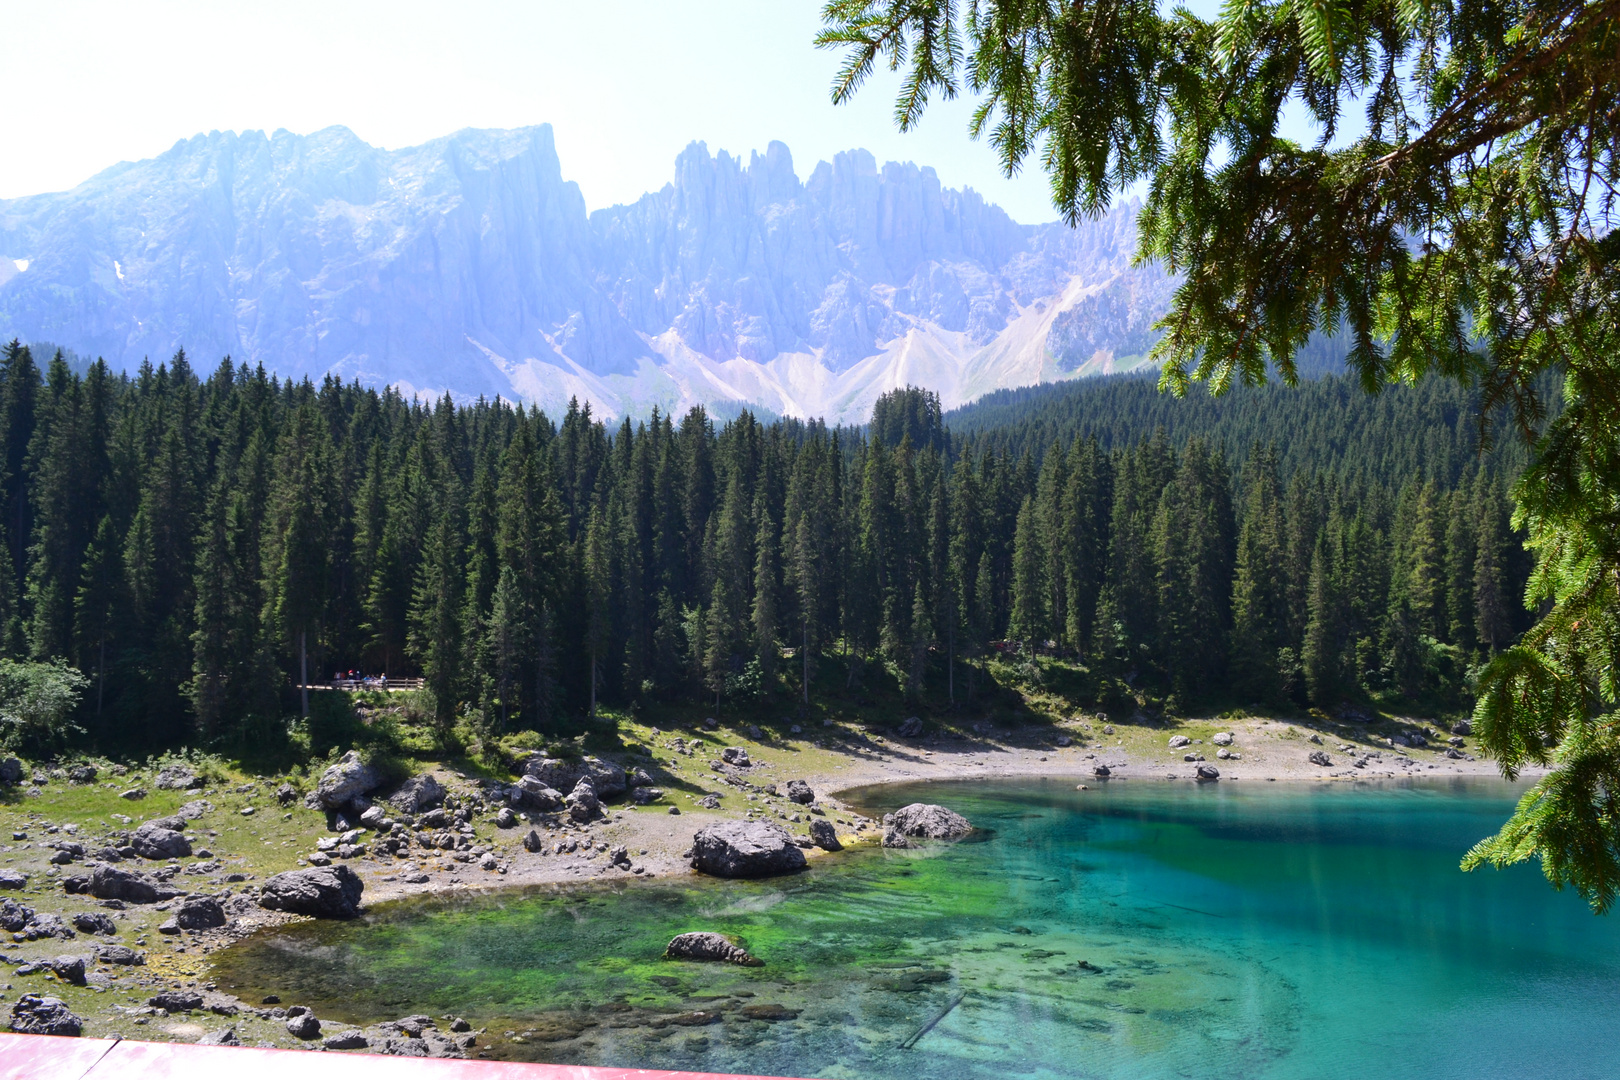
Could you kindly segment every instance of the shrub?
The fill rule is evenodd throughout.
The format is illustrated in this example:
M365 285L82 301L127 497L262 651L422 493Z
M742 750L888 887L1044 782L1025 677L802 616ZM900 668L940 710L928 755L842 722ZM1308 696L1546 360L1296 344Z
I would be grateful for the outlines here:
M89 683L84 675L61 659L44 662L28 662L0 659L0 733L0 740L9 748L22 748L50 752L65 746L70 737L84 730L71 719L84 689Z

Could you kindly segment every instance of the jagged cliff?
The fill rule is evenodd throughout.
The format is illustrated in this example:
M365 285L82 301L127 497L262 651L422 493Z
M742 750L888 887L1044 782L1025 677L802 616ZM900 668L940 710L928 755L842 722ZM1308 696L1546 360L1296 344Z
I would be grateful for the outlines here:
M746 161L694 144L677 158L673 182L633 203L588 214L579 188L564 179L548 126L511 131L465 131L411 149L380 151L339 127L312 134L213 133L180 142L159 158L112 167L71 191L0 202L0 335L52 341L129 367L184 345L199 363L226 354L292 376L330 372L418 392L515 396L554 407L577 395L607 415L698 403L747 403L773 412L859 421L879 392L910 381L939 390L948 407L994 389L1130 366L1152 343L1151 323L1168 301L1169 281L1155 268L1130 268L1134 234L1130 207L1081 228L1021 225L971 191L944 189L931 169L876 161L864 150L841 154L799 179L787 148L778 142Z

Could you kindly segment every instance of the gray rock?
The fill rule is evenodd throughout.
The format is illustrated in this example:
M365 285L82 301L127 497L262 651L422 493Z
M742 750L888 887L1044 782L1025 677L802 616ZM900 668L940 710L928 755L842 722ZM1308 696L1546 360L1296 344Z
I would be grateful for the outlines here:
M721 753L721 761L739 768L751 767L751 759L746 749L738 747L725 747Z
M205 781L186 765L170 765L162 768L157 775L154 786L160 790L183 790L201 787Z
M206 1034L198 1040L197 1045L218 1046L242 1046L234 1026L231 1026Z
M1212 742L1218 746L1231 746L1234 740L1234 735L1229 732L1221 732L1215 734L1212 738Z
M86 784L94 782L99 774L96 766L86 763L81 763L68 769L68 779L75 784Z
M536 756L525 763L524 774L535 778L545 786L558 791L572 791L582 779L589 779L598 798L616 796L627 791L627 777L622 767L592 756L565 759Z
M592 821L600 812L601 804L592 781L587 777L580 779L565 800L570 817L575 821L583 824Z
M13 1032L27 1034L78 1037L82 1031L84 1020L71 1012L63 1001L54 997L25 993L12 1008L10 1026Z
M904 849L913 846L902 831L892 826L886 826L882 837L881 844L884 848Z
M358 914L364 885L353 871L342 865L286 871L273 876L265 882L259 896L259 904L266 908L321 918L350 919Z
M8 757L0 761L0 784L9 786L20 783L24 774L22 763L16 757Z
M372 829L380 829L384 820L386 820L386 814L382 806L374 805L365 810L360 816L360 822L362 826Z
M1114 727L1111 725L1105 725L1102 729L1102 733L1105 735L1113 735L1116 733Z
M944 807L932 804L913 803L906 806L885 817L884 824L909 838L935 840L957 839L969 834L973 827L964 817Z
M89 883L88 892L99 899L123 901L146 904L169 899L179 894L179 890L174 889L139 872L125 870L114 866L99 865L93 869Z
M545 812L554 812L564 808L564 795L559 791L548 786L535 776L524 775L510 790L508 800L513 805Z
M342 809L358 796L364 795L380 786L384 780L383 773L363 760L357 751L351 750L323 772L314 792L314 799L319 809L333 811Z
M631 800L637 805L649 805L663 798L665 794L663 789L656 787L638 787L631 790Z
M842 850L842 846L837 838L835 826L831 822L824 819L812 819L809 824L809 836L816 847L831 852Z
M1312 763L1324 767L1328 767L1332 765L1330 757L1323 751L1318 750L1311 753L1308 760Z
M143 800L147 797L147 793L145 789L140 787L136 787L121 792L119 797L131 801L136 801Z
M628 773L626 782L629 789L652 786L654 782L653 778L643 769L637 768Z
M178 831L166 827L158 821L148 821L139 826L131 835L129 844L140 857L153 860L163 860L188 856L192 853L191 843Z
M923 722L919 717L913 716L905 719L899 726L896 732L899 737L906 738L915 738L921 736L924 728Z
M439 806L448 794L445 788L431 774L423 773L405 781L387 800L399 812L412 815L424 813Z
M145 965L145 954L126 946L114 944L95 945L95 955L101 962L121 966L134 966Z
M801 780L796 779L788 781L785 787L785 792L788 799L795 803L803 805L808 805L814 802L815 796L813 791L808 784Z
M720 934L711 932L691 932L680 934L671 940L664 954L664 959L733 963L745 966L762 966L762 962Z
M1450 729L1452 734L1460 736L1469 736L1473 735L1471 721L1464 719L1453 724Z
M1111 775L1111 771L1110 767L1104 764L1098 764L1093 769L1093 774L1095 778L1102 779L1108 779Z
M72 915L71 920L75 928L83 933L112 935L117 933L117 926L108 915L95 912L79 912Z
M356 1029L342 1032L327 1036L323 1041L324 1048L328 1050L349 1050L366 1049L370 1044L368 1037L361 1031Z
M542 851L544 847L544 840L536 830L530 830L523 840L523 845L526 851L533 853Z
M21 931L35 916L34 909L7 898L0 902L0 929L15 933Z
M28 881L28 875L20 871L8 868L0 869L0 889L20 889L25 888Z
M804 855L784 830L769 822L744 822L728 821L706 827L695 833L692 850L692 868L701 872L726 878L755 878L797 871L807 866Z
M706 809L719 809L722 804L718 795L710 793L698 800L698 805Z
M174 916L174 921L179 928L185 930L204 930L224 926L227 920L222 904L217 898L205 896L192 896L185 899Z
M508 807L502 807L496 816L496 823L499 828L505 829L514 827L518 822L516 814Z
M1168 746L1173 749L1178 749L1190 745L1191 741L1190 738L1184 735L1174 735L1168 741Z
M78 955L61 955L46 961L57 978L72 985L81 986L86 985L86 958Z
M321 1025L319 1020L311 1013L306 1012L296 1016L289 1016L285 1025L288 1032L296 1038L307 1041L319 1037L321 1033Z
M1206 764L1199 764L1195 770L1195 780L1200 783L1214 782L1219 780L1220 775L1218 770L1215 766Z
M160 1008L172 1013L196 1011L203 1007L203 996L195 991L172 989L159 992L148 999L147 1004L155 1008Z
M614 846L610 850L608 856L610 864L618 865L619 864L629 865L630 861L627 847L623 844Z

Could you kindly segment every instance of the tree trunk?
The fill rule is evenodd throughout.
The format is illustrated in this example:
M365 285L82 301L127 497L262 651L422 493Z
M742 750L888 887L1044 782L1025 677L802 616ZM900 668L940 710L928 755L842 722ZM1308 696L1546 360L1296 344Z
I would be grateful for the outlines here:
M309 715L309 707L307 661L307 632L301 628L299 633L300 667L300 683L302 716L307 719Z

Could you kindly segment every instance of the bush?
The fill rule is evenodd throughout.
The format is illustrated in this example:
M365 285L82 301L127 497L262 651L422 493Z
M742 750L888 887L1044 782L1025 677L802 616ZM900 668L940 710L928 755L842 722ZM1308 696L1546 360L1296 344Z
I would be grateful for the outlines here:
M61 659L38 663L0 659L0 741L8 748L51 752L65 746L71 736L84 733L72 718L88 679Z

